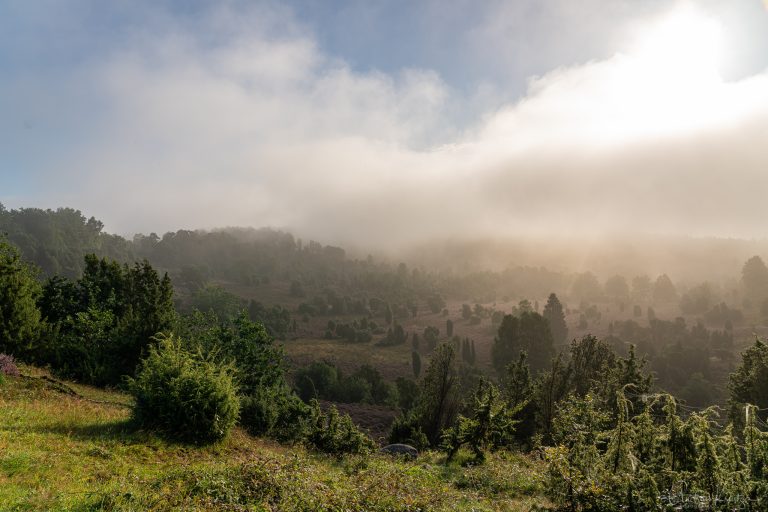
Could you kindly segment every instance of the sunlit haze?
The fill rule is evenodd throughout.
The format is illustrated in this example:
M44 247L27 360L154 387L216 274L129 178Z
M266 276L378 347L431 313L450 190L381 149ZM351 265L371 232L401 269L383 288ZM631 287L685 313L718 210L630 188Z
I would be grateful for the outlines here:
M764 192L768 189L768 14L761 0L722 2L637 0L572 2L565 1L423 2L360 3L354 2L150 2L108 3L83 0L67 3L10 1L0 6L0 176L0 201L7 207L76 207L103 220L108 230L123 234L224 226L271 226L331 242L386 247L443 238L631 233L760 238L767 236Z

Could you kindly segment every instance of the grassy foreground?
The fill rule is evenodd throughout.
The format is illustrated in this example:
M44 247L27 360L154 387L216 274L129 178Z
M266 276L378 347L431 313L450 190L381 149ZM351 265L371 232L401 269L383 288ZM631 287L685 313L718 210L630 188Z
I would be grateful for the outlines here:
M48 380L42 371L24 366L25 378L6 377L0 388L0 510L86 511L91 510L140 511L195 510L269 511L274 510L392 511L421 510L495 510L526 511L548 505L542 495L543 464L518 454L504 453L490 456L486 464L479 467L444 466L440 454L428 453L412 463L379 455L338 460L251 437L237 428L226 441L212 446L198 447L170 443L150 433L133 431L128 423L130 396L67 383L78 395Z

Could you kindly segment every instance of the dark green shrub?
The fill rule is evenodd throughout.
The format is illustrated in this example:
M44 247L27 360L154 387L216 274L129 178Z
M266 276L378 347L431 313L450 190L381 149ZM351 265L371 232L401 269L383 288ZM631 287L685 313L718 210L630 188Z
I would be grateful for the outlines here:
M474 405L471 417L459 416L454 426L443 431L442 438L442 446L447 453L447 461L452 460L462 446L467 445L474 452L475 462L479 463L485 460L485 451L510 446L514 439L515 426L520 422L513 417L527 404L523 402L512 408L508 408L506 403L501 399L498 389L491 383L482 380L475 393Z
M388 443L404 443L415 447L420 450L428 448L430 444L419 423L419 419L412 413L408 413L410 414L398 416L392 424L388 438Z
M203 354L216 356L233 362L237 371L236 375L241 394L248 395L261 388L285 385L284 376L285 367L282 348L274 344L274 340L261 323L251 321L244 312L232 318L222 319L211 313L203 313L196 311L184 318L181 324L183 340L193 340L187 346L202 350Z
M295 373L294 378L301 398L308 402L310 399L318 397L330 397L333 389L337 384L339 377L337 368L333 365L325 362L315 361L306 367L298 369Z
M408 336L404 329L400 324L396 324L394 327L389 329L386 336L375 345L380 346L391 346L400 345L406 343Z
M418 385L415 381L406 378L398 377L395 384L396 384L398 399L398 405L401 410L406 412L411 410L414 406L419 396L420 391Z
M296 379L296 383L295 385L296 391L300 399L308 403L310 400L319 398L319 394L311 377L306 374L300 374Z
M395 385L385 381L379 371L375 368L367 364L361 366L351 377L361 379L369 384L371 402L377 404L395 405L397 402L397 389Z
M223 319L235 317L248 306L245 300L229 292L220 286L210 284L196 291L191 298L191 306L195 309L205 312L211 311L215 313L218 317Z
M334 405L326 413L322 411L317 401L313 400L310 405L311 409L310 418L305 440L306 445L311 449L337 456L345 454L363 454L371 452L375 446L374 442L364 433L360 431L348 415L340 415Z
M444 300L441 296L437 295L433 295L427 299L427 303L430 310L433 314L438 314L444 307L445 309L446 304Z
M270 437L282 442L295 442L302 439L306 431L310 409L301 399L284 388L263 388L252 394L241 398L240 423L252 435Z
M373 403L371 392L372 391L371 384L361 376L357 375L352 375L339 380L332 389L328 397L343 403Z
M429 349L432 350L436 347L439 340L439 329L433 326L429 326L424 329L423 336L426 342Z
M412 370L415 378L418 379L420 375L421 371L421 365L422 367L421 358L419 352L414 350L412 353Z
M290 314L288 310L279 305L266 306L257 301L251 300L249 304L248 313L252 321L262 323L269 334L274 338L285 339L289 330L291 322Z
M331 363L316 361L305 367L299 368L294 375L294 386L299 397L307 403L313 398L345 403L368 403L384 405L395 405L398 400L398 391L396 386L391 383L384 381L379 371L369 365L363 365L351 375L344 375L341 370Z
M57 376L68 379L100 386L119 383L122 376L121 365L118 354L123 353L120 349L128 340L114 327L115 317L110 311L96 308L90 308L86 311L77 313L61 322L58 330L48 333L50 352L49 359Z
M231 366L218 364L197 354L185 351L179 338L171 335L160 339L159 345L150 347L147 358L140 363L136 378L129 381L129 388L135 399L133 419L139 426L158 430L172 437L186 442L205 443L216 441L225 437L238 418L239 410L239 401L233 377L234 370Z

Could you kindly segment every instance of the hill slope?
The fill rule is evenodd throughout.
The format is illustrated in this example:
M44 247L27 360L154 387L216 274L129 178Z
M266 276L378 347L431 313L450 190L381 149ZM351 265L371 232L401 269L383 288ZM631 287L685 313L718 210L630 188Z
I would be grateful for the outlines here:
M133 431L128 423L130 396L52 380L41 370L24 366L22 378L6 377L0 388L0 510L62 510L71 511L102 510L244 510L501 510L520 511L547 504L541 496L543 465L526 457L512 454L493 455L482 467L443 466L438 454L426 453L415 462L397 461L384 456L338 460L305 452L304 448L283 446L253 438L238 429L225 441L214 446L198 447L170 443L150 433Z

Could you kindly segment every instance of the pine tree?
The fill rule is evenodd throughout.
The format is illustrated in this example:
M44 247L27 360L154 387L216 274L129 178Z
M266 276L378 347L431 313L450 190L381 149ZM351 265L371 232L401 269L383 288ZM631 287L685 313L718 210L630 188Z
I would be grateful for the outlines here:
M391 325L393 320L393 314L391 306L387 304L385 309L384 316L385 322L387 325Z
M449 344L440 344L434 352L424 377L419 402L416 407L416 414L420 427L432 446L437 446L443 429L454 422L458 410L457 379L454 361L455 357L454 349Z
M41 288L34 276L33 270L22 261L18 250L8 242L0 239L0 353L5 353L23 357L32 350L38 334L40 323L40 312L37 307L36 302L41 292Z
M421 359L419 353L416 351L412 351L412 367L413 373L416 379L418 379L420 375L421 369Z
M551 293L545 306L542 316L548 321L552 335L553 341L556 346L565 343L568 334L568 330L562 305L557 297L555 293Z
M530 366L535 371L541 370L546 366L554 352L552 334L548 323L540 314L533 312L522 312L519 317L508 315L504 317L499 328L492 347L492 358L493 364L499 374L503 374L507 365L517 359L521 351L527 351Z
M745 295L745 299L751 301L753 305L757 305L768 296L768 269L762 259L758 256L752 256L744 265L742 271L742 278L741 280Z

